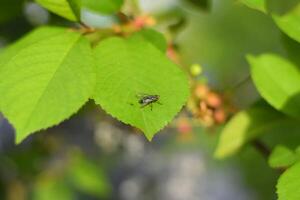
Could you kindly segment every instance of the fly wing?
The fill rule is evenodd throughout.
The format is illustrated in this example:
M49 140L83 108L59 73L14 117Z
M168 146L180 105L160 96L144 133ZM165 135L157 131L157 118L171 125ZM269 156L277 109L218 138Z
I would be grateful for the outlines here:
M150 95L143 93L138 93L137 92L136 97L141 99L142 98L143 98L145 97Z

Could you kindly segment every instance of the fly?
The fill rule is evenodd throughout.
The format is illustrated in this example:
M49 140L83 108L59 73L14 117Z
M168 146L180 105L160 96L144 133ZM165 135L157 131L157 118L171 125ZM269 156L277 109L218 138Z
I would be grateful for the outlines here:
M142 106L140 107L143 108L149 105L150 105L152 111L152 109L153 103L157 103L161 105L160 101L159 103L160 96L158 95L137 95L139 99L138 103Z

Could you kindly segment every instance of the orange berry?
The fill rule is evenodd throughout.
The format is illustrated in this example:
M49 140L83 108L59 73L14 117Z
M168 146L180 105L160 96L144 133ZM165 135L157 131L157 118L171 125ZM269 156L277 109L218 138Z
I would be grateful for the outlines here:
M225 109L219 109L215 111L214 114L214 120L217 122L215 123L221 124L225 122L226 120L226 114L224 110Z
M208 85L200 84L198 85L197 85L194 91L195 96L201 99L205 99L205 98L209 92L209 88L206 86Z
M192 127L188 120L186 119L183 119L179 120L177 127L178 131L181 133L190 133L192 131Z
M217 94L213 92L211 92L207 94L206 101L208 105L214 108L217 108L221 106L222 105L222 101L221 97Z

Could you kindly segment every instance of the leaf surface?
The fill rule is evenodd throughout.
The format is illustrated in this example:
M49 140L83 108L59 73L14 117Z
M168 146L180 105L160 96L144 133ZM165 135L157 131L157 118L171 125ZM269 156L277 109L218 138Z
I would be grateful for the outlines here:
M275 148L272 152L268 160L269 165L274 168L283 168L288 167L293 164L297 161L297 157L295 153L290 149L284 146L280 145L279 145L275 147Z
M300 185L300 162L297 163L285 171L280 177L277 184L277 188L278 200L299 200L300 198L300 189L299 191Z
M286 34L293 39L299 42L300 42L300 4L293 9L293 10L282 16L277 15L273 14L273 18L279 28Z
M238 151L247 143L261 135L265 133L271 132L279 127L285 127L294 126L298 124L297 122L287 117L273 109L269 106L263 105L254 105L248 109L240 112L233 117L225 126L221 134L215 154L216 158L222 159L234 154Z
M54 13L69 20L74 21L80 21L80 11L81 7L80 0L35 0L36 2L45 8Z
M155 133L169 123L180 110L186 101L189 93L188 81L184 73L159 50L153 44L148 42L140 36L136 35L128 39L112 38L103 41L95 48L94 52L97 68L97 79L96 90L94 96L96 103L101 105L104 110L121 121L141 129L150 141ZM160 95L159 103L153 103L153 110L150 105L141 108L139 102L141 94L154 95Z
M240 0L238 1L253 9L261 11L261 12L265 13L267 12L266 7L266 1L264 0Z
M135 34L137 34L141 36L146 40L151 43L160 50L164 53L166 52L167 48L167 42L163 34L152 29L146 28L148 29L143 29L140 31Z
M31 133L57 124L66 119L76 112L88 99L91 95L95 84L95 70L89 42L79 34L62 28L44 27L34 31L7 49L0 58L0 108L4 115L14 126L16 130L16 138L17 142L21 141Z
M83 6L93 11L95 11L104 14L111 14L116 12L120 10L120 9L123 4L123 0L82 0L82 2Z
M292 63L285 59L281 57L274 54L264 54L258 57L248 56L248 61L251 66L251 75L255 85L262 97L278 110L282 111L291 116L298 118L300 118L300 73L299 68Z

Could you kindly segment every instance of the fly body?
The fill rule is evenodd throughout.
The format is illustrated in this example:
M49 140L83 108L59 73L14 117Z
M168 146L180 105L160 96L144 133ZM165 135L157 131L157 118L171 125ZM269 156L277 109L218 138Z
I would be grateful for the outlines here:
M149 105L151 106L151 111L152 109L152 104L156 102L157 103L162 104L159 101L160 96L158 95L143 95L139 96L140 100L139 98L139 101L138 101L141 106L141 108L143 108Z

